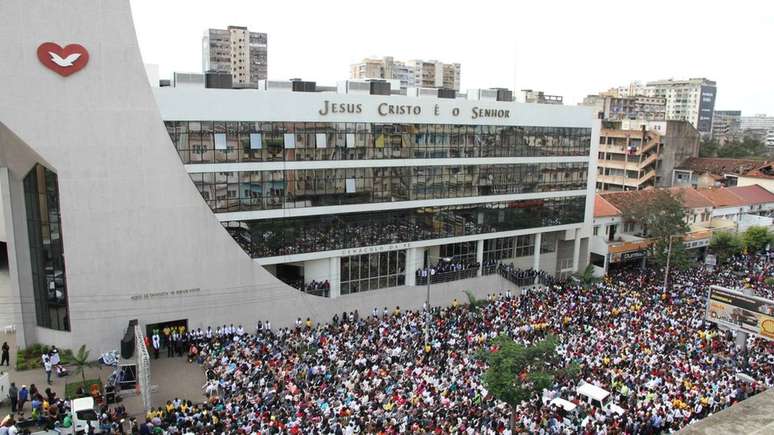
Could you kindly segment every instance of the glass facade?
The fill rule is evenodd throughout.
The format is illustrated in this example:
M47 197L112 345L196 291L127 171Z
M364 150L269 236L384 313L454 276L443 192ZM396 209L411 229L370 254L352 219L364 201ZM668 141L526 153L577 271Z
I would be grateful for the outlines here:
M579 196L437 207L424 207L411 209L276 219L225 222L224 225L240 245L253 257L267 257L363 247L479 234L483 234L556 225L579 223L584 220L585 196Z
M505 238L489 239L484 241L483 259L485 264L489 264L504 259L509 259L514 257L514 251L515 237L507 237Z
M340 291L342 295L378 289L405 285L406 261L406 250L371 253L345 257L341 257L340 274Z
M437 199L570 190L585 190L587 181L588 163L541 163L537 164L387 167L293 170L190 173L191 178L203 197L214 212L228 212L370 203Z
M203 121L165 121L166 127L184 164L251 162L440 158L559 156L588 156L591 133L589 128L430 124L299 122Z
M37 325L43 327L59 330L69 331L68 300L60 217L57 174L38 164L26 175L23 181L25 196L32 276Z

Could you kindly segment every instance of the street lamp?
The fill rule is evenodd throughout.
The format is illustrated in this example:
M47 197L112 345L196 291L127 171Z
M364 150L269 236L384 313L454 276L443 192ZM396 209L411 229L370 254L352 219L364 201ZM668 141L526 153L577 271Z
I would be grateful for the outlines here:
M430 309L430 292L431 278L433 274L433 271L429 265L431 264L431 258L432 257L428 256L428 266L426 266L425 270L427 274L427 283L425 320L424 337L424 346L426 352L429 345L430 324L431 320ZM451 261L454 257L437 257L436 259L447 263Z
M667 289L667 285L670 266L671 253L672 249L672 241L674 237L681 237L681 235L670 235L669 237L668 252L664 280L664 290L666 293Z

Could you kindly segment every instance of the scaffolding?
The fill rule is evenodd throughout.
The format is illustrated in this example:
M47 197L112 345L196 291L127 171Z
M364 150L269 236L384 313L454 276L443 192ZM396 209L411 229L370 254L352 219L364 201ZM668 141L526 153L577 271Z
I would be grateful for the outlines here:
M138 324L134 324L135 341L137 360L137 387L142 398L143 406L146 413L151 409L151 390L150 367L150 359L148 351L145 345L144 335L141 330Z

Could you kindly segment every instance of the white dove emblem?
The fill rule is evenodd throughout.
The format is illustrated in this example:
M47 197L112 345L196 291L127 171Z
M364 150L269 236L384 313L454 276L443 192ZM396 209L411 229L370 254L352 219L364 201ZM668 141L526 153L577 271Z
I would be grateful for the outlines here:
M69 67L73 66L73 62L75 62L81 55L81 53L74 53L68 56L64 59L55 53L49 51L48 53L51 57L51 61L61 67Z

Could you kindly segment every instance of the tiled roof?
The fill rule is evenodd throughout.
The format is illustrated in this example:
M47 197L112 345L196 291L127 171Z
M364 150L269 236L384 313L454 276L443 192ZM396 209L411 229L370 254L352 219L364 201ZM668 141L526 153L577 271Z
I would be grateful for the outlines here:
M622 214L620 210L619 210L608 201L599 194L595 194L594 211L594 217L596 218L618 216Z
M693 157L687 159L674 169L689 170L700 173L708 173L718 175L728 174L731 173L740 175L766 164L766 162L761 160L721 158L705 158Z
M697 192L712 202L714 206L719 208L728 207L747 205L747 201L746 201L731 190L727 188L702 188L697 190Z
M774 170L772 167L772 163L766 163L755 168L743 174L745 177L749 177L769 179L774 179Z
M740 197L750 205L755 204L774 203L774 194L759 185L753 185L749 186L739 186L727 188Z
M673 193L680 198L685 208L692 208L713 207L713 203L705 197L692 188L669 188Z
M659 189L643 189L645 190L618 192L610 192L601 194L603 198L610 202L612 205L620 210L624 209L630 204L650 201L652 197ZM681 201L685 208L691 208L714 207L711 201L700 194L694 188L669 188L668 190Z

